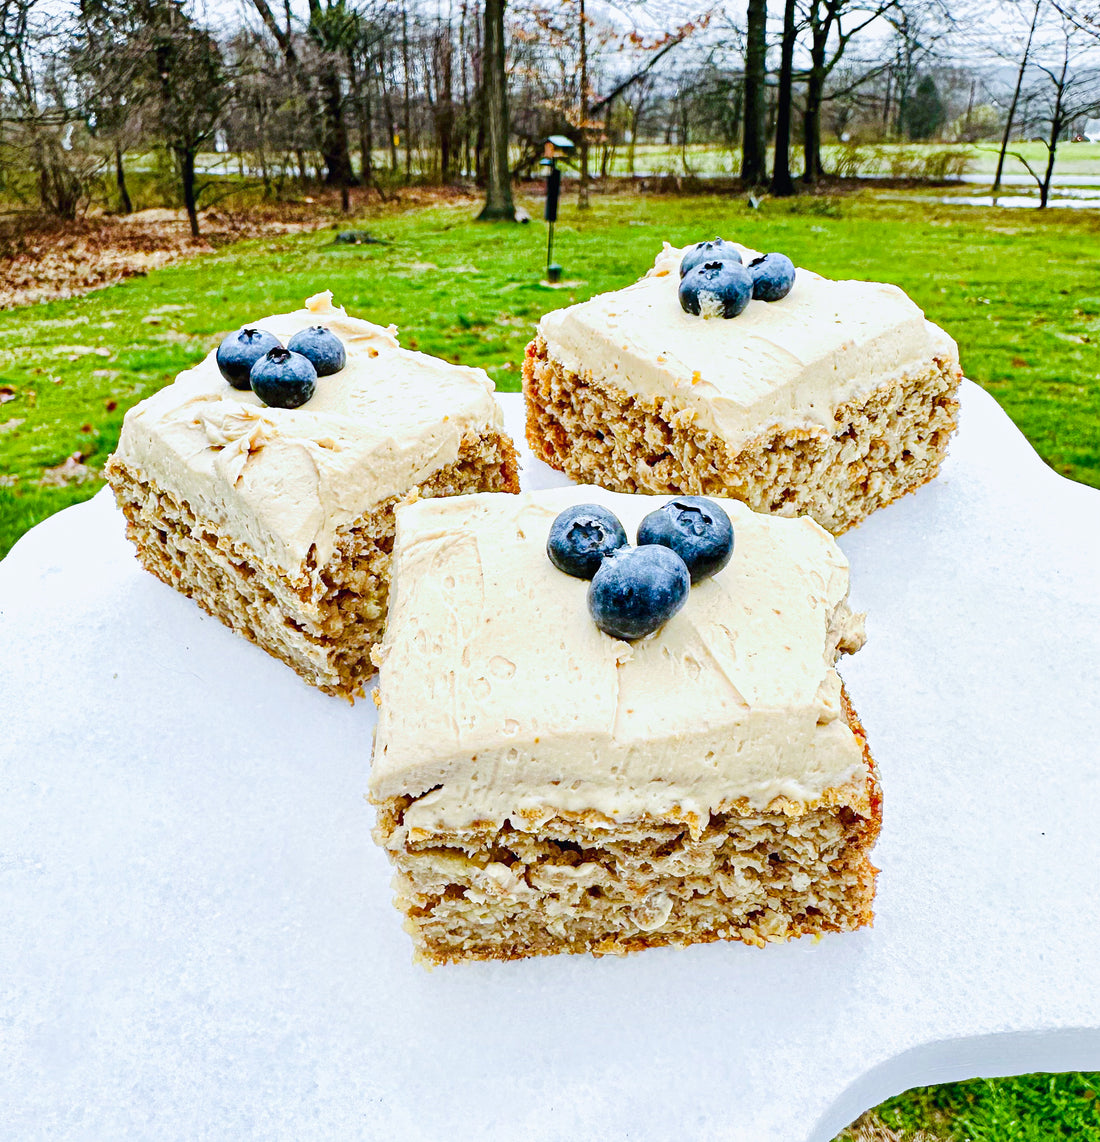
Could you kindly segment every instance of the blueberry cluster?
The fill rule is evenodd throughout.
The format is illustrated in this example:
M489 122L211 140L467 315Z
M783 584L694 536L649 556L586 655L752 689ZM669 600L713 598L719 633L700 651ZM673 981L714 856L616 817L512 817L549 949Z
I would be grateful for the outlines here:
M245 328L227 336L216 351L216 363L224 378L236 389L253 391L266 404L272 407L291 409L301 406L313 396L318 378L339 372L346 365L346 352L340 339L325 327L317 326L300 331L291 338L285 348L271 333L253 328Z
M581 504L566 509L554 519L547 541L547 556L558 569L575 577L591 580L588 596L589 611L598 628L615 638L632 641L654 633L685 604L690 586L717 573L731 560L735 535L729 517L719 505L702 496L684 496L671 500L645 517L638 528L636 545L631 547L622 524L614 514L598 504Z
M755 259L746 267L735 245L717 237L712 241L699 243L687 250L681 259L679 297L681 308L696 316L733 318L743 312L750 300L777 301L789 294L795 280L795 268L790 258L781 253L769 253Z

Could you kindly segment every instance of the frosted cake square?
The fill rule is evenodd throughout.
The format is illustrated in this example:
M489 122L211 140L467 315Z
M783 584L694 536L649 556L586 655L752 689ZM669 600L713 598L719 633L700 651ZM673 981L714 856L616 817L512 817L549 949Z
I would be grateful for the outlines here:
M308 300L304 309L253 323L285 343L297 332L320 325L335 333L346 350L346 364L338 373L318 378L313 396L298 408L267 407L252 391L233 388L220 373L214 354L127 412L118 447L105 468L143 566L229 626L296 670L306 681L329 693L351 698L375 671L369 656L384 627L396 503L406 496L449 496L478 491L518 491L517 461L487 374L401 348L394 330L348 316L325 292Z
M529 443L537 456L575 479L623 492L695 493L740 499L755 510L787 516L808 514L836 535L936 475L957 421L957 391L961 377L956 344L897 287L873 282L831 280L798 268L792 292L777 302L752 301L737 318L701 317L684 312L678 300L680 250L667 244L648 274L634 285L543 316L522 367ZM747 266L757 253L733 242Z
M876 870L868 858L882 819L876 768L834 665L838 656L863 644L862 618L848 608L848 564L832 538L812 520L773 518L725 501L736 534L732 560L716 576L691 587L686 603L658 632L631 644L601 633L588 614L586 581L561 573L546 557L547 532L558 513L571 504L598 502L615 512L632 538L642 517L666 499L579 487L513 496L479 495L399 507L390 618L379 658L379 708L369 792L379 814L375 836L395 864L395 899L420 960L511 959L560 952L612 953L725 939L761 945L805 934L851 930L871 921Z

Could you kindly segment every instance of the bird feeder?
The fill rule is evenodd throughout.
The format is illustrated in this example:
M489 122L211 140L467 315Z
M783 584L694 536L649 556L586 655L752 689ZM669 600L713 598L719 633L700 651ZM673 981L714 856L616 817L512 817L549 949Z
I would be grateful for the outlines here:
M547 258L546 271L548 283L556 283L560 281L563 268L552 260L554 224L556 220L560 195L561 172L557 165L557 160L569 158L574 149L574 144L568 137L561 135L551 135L544 142L544 155L539 164L547 168L547 184L544 217L548 224Z

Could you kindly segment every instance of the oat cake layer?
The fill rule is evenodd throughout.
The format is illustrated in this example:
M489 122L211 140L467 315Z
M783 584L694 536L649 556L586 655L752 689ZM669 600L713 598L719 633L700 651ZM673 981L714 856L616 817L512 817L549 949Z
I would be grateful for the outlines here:
M736 319L685 314L678 301L680 250L667 244L648 274L634 285L543 316L522 367L529 443L538 457L577 480L625 492L705 494L740 499L755 510L787 516L809 514L835 535L936 476L957 422L959 370L957 347L899 288L881 283L831 280L799 268L791 294L777 302L752 301ZM738 246L746 265L757 252Z
M545 556L546 535L556 514L571 503L600 502L616 513L632 538L641 519L665 500L584 487L508 496L480 495L399 507L390 620L380 652L379 707L370 789L379 816L375 836L395 864L395 899L420 960L511 959L557 952L617 953L653 946L730 939L762 944L804 934L849 930L870 922L876 872L868 856L882 817L877 776L861 727L833 666L839 655L863 644L862 619L847 606L848 565L832 538L811 519L776 519L727 501L736 536L733 559L717 576L693 586L683 609L655 634L631 645L600 632L586 610L587 582L559 572Z
M326 692L352 698L375 671L369 654L380 638L385 618L395 504L409 496L449 496L478 491L519 491L516 456L488 375L400 347L395 330L347 316L326 291L309 299L302 310L258 320L253 326L274 334L284 344L299 330L321 324L340 337L348 359L342 371L319 379L314 397L297 409L267 407L253 392L234 389L221 375L213 354L127 413L118 447L105 469L127 521L127 532L146 568Z

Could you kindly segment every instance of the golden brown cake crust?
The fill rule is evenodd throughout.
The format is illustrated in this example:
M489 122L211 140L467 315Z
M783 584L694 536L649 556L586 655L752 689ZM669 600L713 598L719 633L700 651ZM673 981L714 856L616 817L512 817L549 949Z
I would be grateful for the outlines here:
M292 578L279 568L265 564L247 544L219 533L215 522L201 517L190 505L113 456L104 471L125 516L127 536L135 545L140 564L168 585L191 597L202 609L282 661L319 689L351 700L361 694L374 669L369 653L381 638L385 617L394 526L394 508L405 496L390 497L339 531L334 552L320 572L310 563ZM479 491L519 492L518 461L512 440L502 430L487 428L482 435L468 434L462 441L457 462L440 468L406 494L424 497L447 496Z
M762 426L759 434L735 451L716 434L695 425L695 411L669 397L645 398L571 372L551 356L540 334L527 347L523 368L527 440L537 457L580 483L594 483L615 491L667 494L688 493L724 496L741 500L757 511L783 515L810 515L833 534L840 534L873 512L935 477L957 424L959 369L948 357L937 357L923 373L883 384L864 399L843 404L833 412L835 428Z

